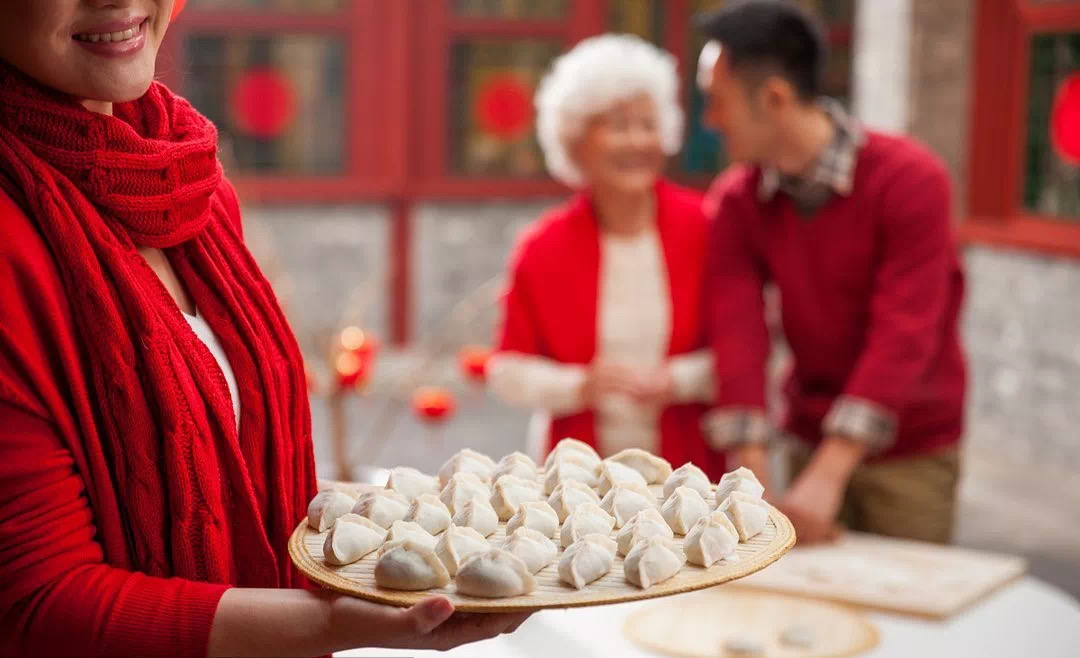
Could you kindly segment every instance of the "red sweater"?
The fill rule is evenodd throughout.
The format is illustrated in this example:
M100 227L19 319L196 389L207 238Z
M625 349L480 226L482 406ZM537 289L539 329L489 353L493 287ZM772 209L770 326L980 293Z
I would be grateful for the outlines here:
M938 158L910 139L870 132L857 160L851 196L833 198L812 217L802 217L784 193L763 204L758 198L759 168L734 167L720 178L709 194L708 211L714 218L710 239L709 321L719 384L718 408L765 409L766 363L771 346L763 314L762 285L772 281L780 291L784 332L795 359L786 390L786 429L812 443L820 441L822 420L838 395L849 395L871 401L895 414L899 422L895 443L879 457L921 454L958 442L962 432L966 374L958 327L964 284L950 225L949 179Z

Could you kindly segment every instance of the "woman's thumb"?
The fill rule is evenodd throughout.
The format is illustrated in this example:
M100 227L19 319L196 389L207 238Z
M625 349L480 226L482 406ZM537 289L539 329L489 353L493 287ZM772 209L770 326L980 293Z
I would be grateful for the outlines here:
M422 636L431 632L449 618L454 613L454 608L451 602L444 597L434 596L414 605L407 610L406 614L414 631Z

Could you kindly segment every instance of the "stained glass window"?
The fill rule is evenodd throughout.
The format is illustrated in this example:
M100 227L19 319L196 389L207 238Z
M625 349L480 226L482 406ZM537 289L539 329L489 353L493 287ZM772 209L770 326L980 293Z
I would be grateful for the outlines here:
M611 32L634 34L657 45L662 45L664 25L664 3L657 0L611 0L609 6L608 26Z
M192 34L185 43L185 96L218 126L223 160L239 173L262 174L330 175L342 173L345 166L344 80L345 44L342 38L325 35L266 35L230 34L226 36Z
M453 9L456 14L470 17L504 19L559 19L564 18L567 12L568 0L453 0Z
M507 176L522 178L541 176L544 172L543 158L535 138L533 100L536 86L563 47L559 41L529 39L468 39L454 44L451 49L450 150L450 169L454 174Z
M1022 192L1022 205L1030 212L1055 216L1067 221L1080 222L1080 139L1080 33L1038 34L1031 39L1030 82L1027 119L1026 162Z

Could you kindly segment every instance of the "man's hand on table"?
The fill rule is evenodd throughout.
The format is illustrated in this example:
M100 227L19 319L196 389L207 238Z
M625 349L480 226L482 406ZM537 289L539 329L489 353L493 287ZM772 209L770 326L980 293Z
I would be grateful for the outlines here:
M840 531L836 522L843 500L848 481L852 473L865 454L865 449L862 444L842 437L828 437L817 449L807 465L780 499L777 506L792 522L795 527L799 544L808 544L835 539Z

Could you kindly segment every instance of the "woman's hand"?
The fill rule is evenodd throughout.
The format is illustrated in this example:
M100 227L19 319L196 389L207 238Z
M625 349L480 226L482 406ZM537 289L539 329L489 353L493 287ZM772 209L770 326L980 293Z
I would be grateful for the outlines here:
M631 368L616 364L599 361L589 366L586 372L586 376L581 386L580 398L585 407L593 407L601 397L611 394L622 394L632 397L637 397L641 389L641 383L639 377Z
M666 406L674 400L675 396L676 383L670 367L665 364L638 376L637 389L635 396L638 403L660 407Z

